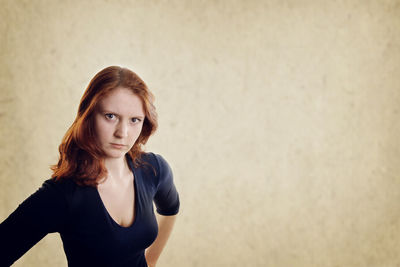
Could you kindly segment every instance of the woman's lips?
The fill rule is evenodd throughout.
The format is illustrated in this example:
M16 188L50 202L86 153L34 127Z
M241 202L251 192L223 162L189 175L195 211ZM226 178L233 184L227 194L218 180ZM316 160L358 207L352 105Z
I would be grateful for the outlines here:
M119 149L121 149L125 147L125 145L121 144L119 144L111 143L112 147Z

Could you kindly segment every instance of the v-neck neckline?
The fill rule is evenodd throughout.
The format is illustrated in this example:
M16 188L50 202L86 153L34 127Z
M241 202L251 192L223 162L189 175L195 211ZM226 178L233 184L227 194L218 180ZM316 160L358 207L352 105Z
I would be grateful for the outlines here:
M99 202L100 202L103 209L107 216L111 220L113 224L119 228L126 229L128 229L134 226L134 225L138 219L138 214L139 216L138 209L138 196L137 183L136 181L137 177L134 166L131 163L131 158L127 155L128 166L129 166L133 176L133 183L132 185L134 189L134 208L133 206L134 212L134 219L130 226L123 226L121 225L117 222L115 220L110 214L107 209L102 199L97 187L95 189Z

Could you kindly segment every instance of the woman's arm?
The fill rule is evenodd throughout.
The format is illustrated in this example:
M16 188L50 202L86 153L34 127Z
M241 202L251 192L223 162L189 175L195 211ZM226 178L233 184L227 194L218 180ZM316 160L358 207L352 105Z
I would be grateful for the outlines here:
M63 229L66 218L67 205L63 195L60 191L56 189L55 182L48 180L43 183L42 188L40 188L21 203L15 211L8 216L0 225L0 266L10 266L23 255L33 246L49 233L54 232L58 232Z
M149 267L153 267L156 266L156 263L162 251L165 246L170 235L172 231L177 215L168 216L164 216L160 215L157 214L157 218L159 230L158 231L158 235L156 239L151 246L146 249L145 254L146 260L148 264Z

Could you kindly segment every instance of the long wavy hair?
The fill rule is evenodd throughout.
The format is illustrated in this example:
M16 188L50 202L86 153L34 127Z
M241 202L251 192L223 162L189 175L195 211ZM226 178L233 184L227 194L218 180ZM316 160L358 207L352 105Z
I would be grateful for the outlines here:
M112 91L118 87L126 88L142 99L145 116L141 133L133 146L128 153L132 160L135 167L137 167L141 164L140 157L143 152L143 146L154 132L157 128L157 114L153 104L154 98L147 86L139 76L129 69L116 66L110 66L97 73L90 82L81 99L76 118L64 136L59 147L60 158L57 164L50 166L53 172L52 177L57 180L65 178L72 179L80 185L97 186L99 182L107 173L104 162L104 154L97 142L94 124L94 117L98 102Z

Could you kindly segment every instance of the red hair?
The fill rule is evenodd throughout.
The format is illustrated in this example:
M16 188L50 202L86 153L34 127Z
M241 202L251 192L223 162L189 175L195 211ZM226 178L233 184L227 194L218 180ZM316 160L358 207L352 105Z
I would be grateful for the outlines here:
M76 118L66 133L59 147L60 158L57 164L50 167L53 171L52 178L56 178L56 180L63 178L69 178L74 180L81 185L97 186L100 180L106 175L107 171L104 164L104 156L103 152L97 143L94 127L94 113L100 100L116 88L121 87L129 89L142 100L145 116L141 133L133 146L128 153L132 160L136 168L140 163L140 157L143 152L142 147L157 128L157 114L153 104L154 98L146 85L140 77L129 69L116 66L110 66L97 73L90 82L81 99Z

